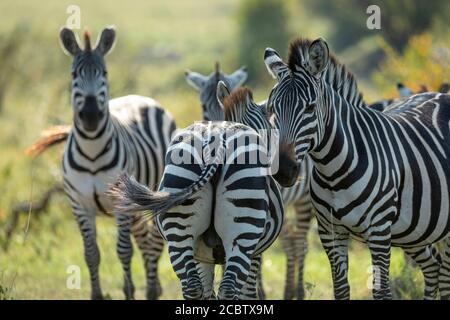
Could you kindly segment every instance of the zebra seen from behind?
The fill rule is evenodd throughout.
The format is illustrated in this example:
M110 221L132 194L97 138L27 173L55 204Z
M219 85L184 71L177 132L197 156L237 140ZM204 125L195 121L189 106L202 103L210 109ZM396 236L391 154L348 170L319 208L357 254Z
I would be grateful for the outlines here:
M280 192L268 169L267 156L267 147L259 134L254 130L241 124L226 122L202 122L179 131L170 144L166 158L166 166L158 193L154 192L127 176L123 176L111 192L118 209L126 212L148 210L156 219L158 227L168 243L169 255L173 268L180 280L184 299L210 299L213 295L214 263L224 263L225 267L218 294L219 299L257 298L256 278L260 267L260 254L271 245L280 232L283 219L283 206Z
M312 165L310 159L305 159L305 165L302 166L300 174L301 180L291 188L281 188L282 197L285 208L292 205L295 211L294 223L290 223L285 219L280 237L280 241L287 258L286 263L286 274L284 292L284 298L289 300L295 297L300 300L304 298L304 286L303 282L304 262L307 250L307 237L310 226L312 215L312 206L309 193L309 184L310 170ZM258 131L261 130L269 132L273 129L267 117L266 102L258 104L254 102L252 93L248 88L242 87L235 90L236 92L232 95L232 99L228 99L228 103L224 104L222 97L229 95L229 90L224 82L219 82L218 87L218 94L219 100L224 111L225 120L244 124ZM269 133L267 137L273 137Z
M115 40L115 29L107 28L102 31L96 46L92 49L89 33L84 34L85 49L81 49L73 31L64 27L60 32L60 40L65 51L73 58L71 96L73 112L73 125L67 137L67 142L63 158L63 175L65 191L69 199L83 238L85 259L89 270L91 285L91 299L103 299L99 275L100 254L96 239L96 216L100 211L107 214L114 213L112 203L105 193L109 187L121 173L126 172L133 175L141 182L153 188L159 182L164 166L164 156L175 126L174 120L154 99L140 96L127 96L109 100L107 73L104 57L112 48ZM133 234L145 262L147 285L147 298L155 299L160 295L161 290L157 274L157 263L163 247L163 241L154 226L150 227L139 215L116 214L118 228L117 250L124 272L124 292L127 299L134 298L134 287L131 276L130 264L133 251L130 234Z
M311 197L316 210L320 237L331 266L335 298L345 299L350 297L348 278L348 242L350 235L366 242L371 252L374 275L373 295L376 299L391 298L389 271L391 246L399 246L412 258L423 271L425 282L424 298L450 298L450 168L448 161L450 154L449 138L450 96L446 94L428 93L411 96L395 109L382 113L367 108L357 87L354 77L329 53L328 46L324 40L318 39L313 42L301 39L290 43L289 64L285 63L273 49L267 48L264 56L267 69L278 80L271 92L268 102L269 113L274 113L274 125L279 131L281 143L286 153L285 157L280 156L280 173L277 180L285 187L294 183L304 158L309 153L314 165L311 178ZM441 257L432 244L445 238L445 252ZM336 74L336 68L343 71Z

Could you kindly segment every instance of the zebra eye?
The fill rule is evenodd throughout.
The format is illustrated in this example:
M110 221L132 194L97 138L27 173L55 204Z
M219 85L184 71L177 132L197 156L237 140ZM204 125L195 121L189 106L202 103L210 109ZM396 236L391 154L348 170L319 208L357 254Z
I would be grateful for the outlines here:
M75 79L77 75L76 71L74 69L71 73L72 79Z
M316 104L314 103L310 104L305 108L306 113L307 112L311 112L314 111L315 107L316 109Z
M104 70L103 73L103 77L106 77L108 73L107 70Z

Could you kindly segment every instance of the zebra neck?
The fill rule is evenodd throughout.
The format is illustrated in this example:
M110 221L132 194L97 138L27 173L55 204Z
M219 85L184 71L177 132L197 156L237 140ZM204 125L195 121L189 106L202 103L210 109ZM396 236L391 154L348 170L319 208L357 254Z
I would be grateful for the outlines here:
M108 115L105 121L95 133L89 135L74 123L74 128L73 133L76 150L86 158L94 162L98 157L106 152L110 147L113 142L114 132L114 125L110 115Z
M377 132L382 120L389 121L388 117L383 114L364 107L364 102L355 105L347 101L329 86L325 86L321 101L323 130L318 144L316 148L310 152L311 157L318 173L329 180L341 178L344 170L348 171L362 161L366 163L371 162L376 156L374 149L381 147Z

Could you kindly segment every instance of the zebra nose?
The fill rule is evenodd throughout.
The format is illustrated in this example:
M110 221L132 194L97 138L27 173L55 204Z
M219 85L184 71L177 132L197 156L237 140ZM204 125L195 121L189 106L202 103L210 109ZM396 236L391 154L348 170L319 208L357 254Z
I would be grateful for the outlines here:
M82 110L79 112L79 116L81 120L85 120L95 118L100 119L102 118L104 114L103 112L99 110L97 111L86 110Z

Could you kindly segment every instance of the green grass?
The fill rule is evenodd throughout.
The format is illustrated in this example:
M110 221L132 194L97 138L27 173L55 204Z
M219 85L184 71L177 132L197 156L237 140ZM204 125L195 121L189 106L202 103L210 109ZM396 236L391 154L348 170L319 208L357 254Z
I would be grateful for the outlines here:
M130 2L112 1L95 2L84 0L75 2L81 6L82 28L88 26L95 37L104 26L114 24L117 28L118 40L114 50L107 58L112 97L133 93L150 96L160 101L175 117L179 126L185 126L201 118L197 94L184 82L183 71L188 68L205 73L211 73L215 60L220 60L224 70L230 72L239 67L241 62L235 60L237 31L235 16L238 0L199 1L195 0L142 0ZM19 51L5 67L0 60L0 71L8 74L9 84L0 111L0 246L4 240L3 231L7 225L11 209L17 202L37 197L56 181L60 180L61 147L34 161L25 157L24 151L39 135L41 130L53 124L71 122L71 109L69 101L70 58L63 54L58 43L58 31L67 19L66 7L75 1L48 0L44 3L36 1L1 0L0 37L9 36L14 29L17 34L9 41L18 42ZM22 217L8 252L0 250L0 299L88 299L90 290L88 276L84 261L80 234L64 197L58 197L41 219L32 212L27 233L27 217ZM120 263L115 253L115 227L113 219L98 217L98 239L101 252L101 280L104 293L114 299L122 299L122 275ZM310 234L310 245L306 263L305 279L308 299L332 299L332 291L329 264L313 227ZM371 296L367 285L370 257L366 247L358 243L352 243L350 251L350 280L353 299L365 299ZM278 299L282 298L285 267L285 259L277 242L264 256L264 280L268 298ZM404 267L403 254L394 249L392 261L392 277L402 297L414 298L421 293L421 275L417 270ZM289 11L292 17L290 27L295 35L320 36L333 26L328 21L315 20L304 24L305 18L309 16L308 10L291 1ZM164 292L163 299L181 298L178 281L172 270L165 253L160 264L160 271ZM133 263L133 270L138 299L144 298L145 284L141 259L136 248ZM82 271L81 290L66 289L67 268L72 265L79 265ZM273 82L261 78L255 92L255 100L265 99ZM375 91L369 82L362 87L370 93ZM275 48L281 52L288 47Z
M30 228L26 234L24 228L27 223L27 217L22 217L19 230L14 236L8 252L3 252L0 262L1 278L0 297L19 299L88 299L90 290L88 274L82 252L82 243L78 228L63 198L59 197L51 207L49 212L39 219L31 215ZM101 282L105 295L112 299L123 299L121 265L115 253L115 241L116 229L112 218L98 217L98 241L101 253ZM307 299L333 299L329 264L316 233L316 229L314 225L309 236L309 250L306 261L305 279L306 295ZM350 268L349 275L352 299L371 299L371 293L367 285L369 280L370 258L367 248L362 243L352 242L350 248ZM268 299L282 299L285 267L285 257L277 242L264 256L263 276ZM404 298L420 298L422 281L420 273L411 267L405 271L402 253L394 248L391 270L395 292ZM162 299L181 299L179 283L169 263L166 251L160 262L160 274L164 291ZM134 280L137 288L136 299L145 298L145 281L141 257L136 249L132 265ZM68 266L72 265L80 266L82 278L80 290L66 288ZM3 287L6 294L1 294Z

